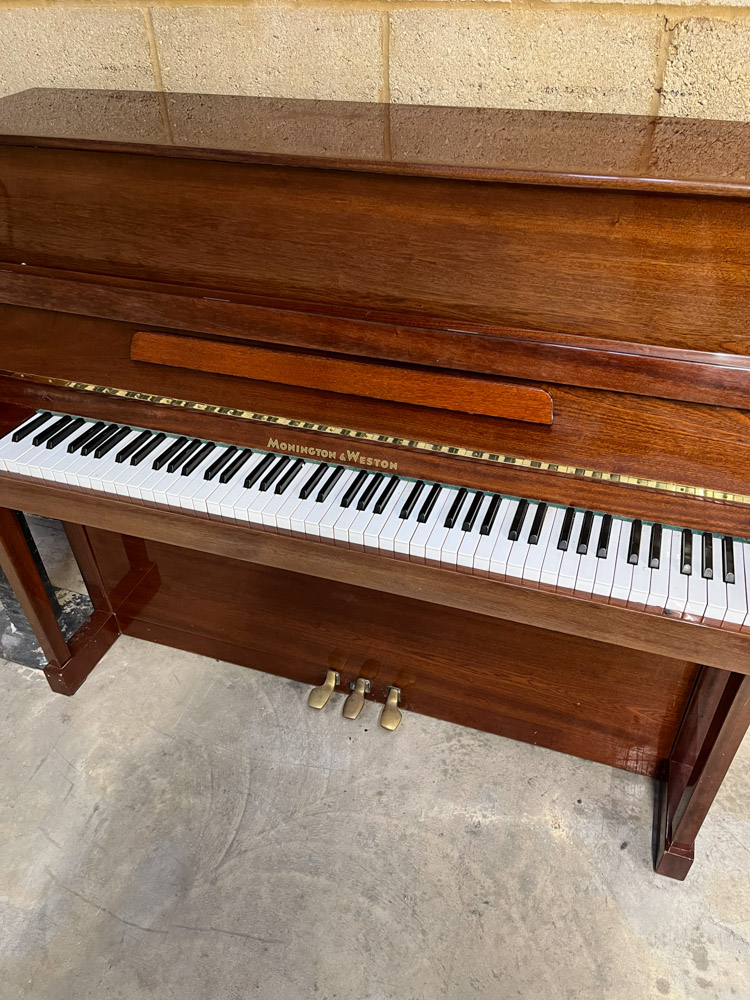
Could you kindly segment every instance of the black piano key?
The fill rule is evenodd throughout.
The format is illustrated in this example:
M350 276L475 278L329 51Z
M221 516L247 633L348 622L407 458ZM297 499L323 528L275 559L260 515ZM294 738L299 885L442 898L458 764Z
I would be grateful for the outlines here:
M71 442L68 446L67 450L69 454L73 454L84 446L105 427L105 423L101 421L97 421Z
M235 456L239 450L234 446L225 448L224 452L204 471L204 479L211 482L225 467Z
M608 553L612 524L613 520L612 515L605 514L602 519L601 527L597 544L597 558L606 558Z
M702 576L706 579L713 579L713 541L711 533L704 532L702 538Z
M522 499L518 501L508 533L508 540L515 541L519 538L521 533L526 514L528 510L529 504L528 500Z
M558 550L567 551L568 547L570 543L575 513L575 508L569 506L565 512L557 545Z
M359 471L343 494L340 505L343 508L348 508L367 479L368 473L363 470Z
M45 411L38 414L24 425L18 428L12 435L12 442L19 442L35 431L51 418L52 413Z
M285 492L300 471L304 464L303 458L297 458L278 482L274 491L277 495Z
M395 490L397 485L400 481L399 477L393 475L389 480L374 507L372 512L376 515L382 514L386 508Z
M681 548L681 573L684 575L691 575L692 571L692 531L689 529L683 529L682 533Z
M593 512L587 509L584 513L576 551L581 555L587 555L593 523Z
M105 442L100 444L94 451L94 457L98 459L101 458L119 444L130 432L130 427L121 427L113 435L109 436Z
M493 494L490 501L488 508L480 528L480 535L489 535L497 516L503 497L499 494Z
M244 449L236 454L228 466L224 468L219 477L220 484L225 484L231 481L244 465L249 461L253 454L252 449Z
M77 430L85 423L84 418L78 417L73 420L47 439L46 448L51 449L56 447Z
M144 430L135 438L119 451L115 457L116 463L123 463L135 453L151 436L151 432Z
M653 524L651 528L651 533L649 547L649 567L652 569L660 569L660 561L662 538L662 524Z
M46 442L52 435L57 433L61 429L67 426L72 421L72 417L66 415L48 424L33 437L32 442L33 447L37 447Z
M198 439L193 439L186 444L180 451L171 458L167 465L167 472L171 474L179 470L185 463L201 446L201 441Z
M735 574L733 538L725 535L722 539L723 577L725 583L733 585L736 581Z
M131 457L130 462L131 466L136 466L142 463L166 438L166 434L162 432L158 432L143 444Z
M244 484L245 488L252 488L269 468L272 464L277 456L271 453L265 455L255 467L250 472L246 478ZM238 456L232 464L222 475L228 475L231 471L231 475L226 479L227 483L234 474L231 470L234 465L239 462L240 456Z
M90 454L119 430L118 424L112 424L107 426L94 437L89 440L81 449L81 455L86 456Z
M283 470L289 464L290 458L287 454L280 457L276 456L279 460L273 465L265 476L261 481L259 485L260 492L266 492L276 480Z
M413 511L419 497L424 487L424 482L418 479L414 484L401 510L400 515L401 519L408 519Z
M642 520L636 519L631 522L630 535L628 545L628 563L634 566L638 564L641 540L642 532Z
M460 513L463 504L468 494L468 488L461 487L458 491L444 523L444 527L450 529L454 527Z
M538 544L539 540L546 516L548 508L546 502L537 504L528 538L528 544L533 545Z
M336 483L343 474L344 472L344 466L339 465L332 470L330 475L324 484L316 497L316 502L323 502L329 495Z
M181 474L185 476L192 474L205 459L215 449L215 444L211 442L205 442L187 463L182 467Z
M433 510L438 497L442 491L442 487L438 484L434 484L430 490L426 499L423 504L417 517L418 523L426 523Z
M462 530L466 532L472 531L481 505L484 497L483 492L476 492L473 498L462 525Z
M183 447L186 443L188 439L184 436L180 436L173 440L171 444L158 456L153 463L152 468L158 471L174 458L174 457Z
M305 500L309 498L329 467L325 462L317 465L315 469L300 491L299 498Z
M357 503L357 508L360 512L366 510L376 493L384 477L384 473L376 473L371 478L367 486Z
M269 454L263 456L256 466L250 470L245 481L245 489L252 489L266 470L270 468L273 461L277 456ZM227 477L226 483L235 475L232 470L232 466L237 465L238 470L240 467L239 462L243 455L238 455L229 467L223 471L221 475ZM219 476L219 482L226 482ZM242 465L246 464L243 461Z

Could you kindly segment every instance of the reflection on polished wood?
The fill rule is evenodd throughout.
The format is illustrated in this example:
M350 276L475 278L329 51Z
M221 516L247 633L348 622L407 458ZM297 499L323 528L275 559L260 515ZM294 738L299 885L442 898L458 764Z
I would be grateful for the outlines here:
M291 455L324 451L343 464L674 525L748 537L747 415L750 409L750 124L489 109L413 107L198 95L36 90L0 99L0 322L0 431L41 407ZM657 872L682 879L692 863L696 836L750 718L750 633L587 600L578 596L394 560L0 474L0 558L49 657L47 675L54 690L71 695L122 632L277 673L314 685L311 704L323 706L338 683L351 692L344 713L355 719L368 699L384 706L380 724L394 729L404 708L665 779ZM20 509L62 518L96 610L89 624L67 643L59 633L12 512Z

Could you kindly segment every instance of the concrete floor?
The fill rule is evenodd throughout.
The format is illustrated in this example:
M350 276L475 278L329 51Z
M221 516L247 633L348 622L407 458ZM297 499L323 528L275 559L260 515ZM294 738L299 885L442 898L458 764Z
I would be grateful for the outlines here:
M646 779L411 714L393 735L379 729L373 704L353 724L340 717L340 695L321 713L306 708L306 689L295 683L135 640L121 639L74 699L53 695L39 672L0 662L2 772L0 776L0 998L131 1000L138 998L304 1000L461 1000L478 997L541 1000L648 1000L652 998L741 998L750 996L750 823L745 803L750 785L750 744L733 766L701 839L697 864L684 885L654 876L650 860L652 785Z

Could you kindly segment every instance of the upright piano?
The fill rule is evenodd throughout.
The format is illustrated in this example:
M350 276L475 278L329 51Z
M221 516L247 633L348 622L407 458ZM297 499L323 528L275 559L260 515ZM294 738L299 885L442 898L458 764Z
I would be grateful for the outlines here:
M655 871L682 880L692 864L696 837L750 719L750 124L509 110L400 106L131 92L32 90L0 100L0 563L38 637L53 690L72 695L121 633L284 675L311 685L310 705L356 718L367 699L381 704L381 725L395 730L404 713L419 712L654 777L660 782ZM25 535L21 511L62 520L92 600L92 617L71 639L62 634Z

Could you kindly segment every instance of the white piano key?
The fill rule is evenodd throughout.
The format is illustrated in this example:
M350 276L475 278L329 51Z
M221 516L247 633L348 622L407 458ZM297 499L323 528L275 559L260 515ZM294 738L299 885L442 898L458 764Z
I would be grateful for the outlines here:
M539 582L541 578L542 567L548 546L551 542L553 528L555 517L556 508L549 506L547 510L538 543L529 547L529 551L524 565L522 577L524 581L534 584Z
M123 484L127 491L128 496L141 505L144 501L142 494L142 488L146 482L159 474L153 468L153 455L151 455L132 468L136 471L130 475L123 477ZM72 469L70 473L75 473L76 469Z
M487 535L480 535L479 542L474 552L472 574L485 576L489 574L490 561L496 544L504 525L506 535L516 507L516 501L508 498L502 498L492 527Z
M324 501L316 500L319 492L334 470L336 466L331 466L313 492L310 497L302 501L292 514L290 521L292 534L301 537L307 537L319 540L320 522L329 510L340 506L340 500L351 479L343 473Z
M739 626L743 624L750 611L748 604L748 584L750 580L746 572L746 561L750 559L750 545L734 539L735 584L727 584L727 609L724 620L726 623Z
M554 513L554 519L551 535L542 565L540 583L544 585L557 586L561 564L565 551L558 549L558 542L565 514L565 508L555 508Z
M43 480L50 482L56 482L56 475L55 471L58 465L68 456L67 449L68 444L77 436L82 433L87 429L84 423L75 432L72 436L65 439L53 448L47 448L46 441L43 447L45 453L44 457L40 462L40 473Z
M315 500L313 494L305 501L299 496L306 482L317 468L320 463L306 462L285 494L285 501L276 514L275 521L275 530L279 533L292 534L292 516L301 505Z
M652 572L649 563L649 555L651 536L653 525L644 524L642 528L638 556L638 563L632 567L632 575L629 602L632 605L645 607L650 593Z
M243 499L247 501L245 482L251 474L257 471L257 466L265 459L265 454L261 452L253 452L243 465L226 484L219 484L224 488L211 495L207 502L208 516L230 523L238 523L237 507ZM256 482L252 489L257 489L258 482Z
M345 469L324 500L318 502L317 497L335 469L333 466L325 475L319 486L305 504L305 508L301 507L295 512L292 522L293 534L301 532L304 536L320 540L321 522L326 518L330 521L336 518L338 511L342 509L340 505L343 495L350 485L356 473L353 469Z
M29 476L28 467L33 466L39 447L34 445L28 437L22 441L14 444L6 453L6 458L5 462L7 471L12 474L25 476Z
M557 588L569 590L574 590L581 557L576 550L583 520L584 512L576 509L574 516L567 549L563 552L557 579Z
M455 489L444 488L439 495L429 516L424 523L419 523L412 537L408 553L410 561L424 563L426 559L427 545L431 535L435 528L443 524L455 497Z
M687 603L690 576L681 573L682 561L682 534L680 530L674 530L670 556L669 589L665 609L671 613L683 614Z
M632 521L623 520L621 524L614 571L613 583L610 598L612 600L627 602L630 597L633 573L633 565L628 562L630 536L632 529Z
M692 574L688 577L687 600L684 614L698 618L702 618L705 613L708 601L708 592L707 581L702 575L702 540L699 535L694 534L693 545L693 559Z
M131 431L125 438L106 455L99 459L100 467L96 472L98 486L103 492L117 495L118 491L117 487L122 478L122 465L116 462L116 456L118 451L137 438L139 431Z
M489 493L483 497L478 514L471 531L465 533L457 552L456 565L457 570L461 572L473 573L476 553L481 541L485 536L481 535L480 529L488 510L493 494ZM498 507L495 524L502 511ZM449 512L446 508L445 515Z
M357 469L346 469L336 485L336 503L329 506L325 513L318 522L318 536L321 541L332 545L334 540L333 535L333 529L340 516L342 511L348 508L340 506L343 496L361 470ZM343 489L339 488L343 485Z
M601 529L602 515L596 514L593 519L591 533L586 554L580 555L575 587L576 592L587 594L593 593L594 586L598 563L602 561L596 555L598 540Z
M308 476L313 463L303 463L295 477L283 493L278 494L274 493L274 499L263 508L261 515L262 526L266 529L275 533L279 532L278 523L278 518L281 512L290 501L299 502L299 492L304 482L304 478ZM276 483L270 489L275 490Z
M400 516L401 510L413 487L413 481L405 481L407 487L402 496L402 502L397 505L392 507L390 514L385 521L378 539L378 547L379 551L394 554L395 539L403 525L403 520Z
M403 558L409 558L411 540L416 531L419 524L417 517L420 507L420 502L414 505L409 517L401 519L401 524L394 538L393 553L397 556ZM420 495L420 501L424 502L429 486Z
M16 442L12 440L14 434L35 421L39 415L38 411L8 432L0 438L0 470L6 470L5 460L15 453L20 453L30 442L34 434L30 432L30 436L20 441ZM39 424L38 429L40 432L54 418L51 413L44 423Z
M273 508L279 497L274 491L275 483L265 490L261 490L260 486L264 478L273 467L272 465L252 488L246 489L240 495L235 505L234 512L234 517L237 523L246 523L252 526L263 527L263 514L268 507Z
M54 449L55 455L48 468L48 474L51 481L64 484L68 483L65 472L78 460L79 452L69 453L68 446L81 435L87 432L94 424L93 419L85 422L70 439L66 439L61 445Z
M463 529L463 524L474 501L477 491L470 491L466 498L453 528L448 529L440 548L440 565L444 567L457 568L458 551L465 540L467 534ZM479 531L482 522L478 525L475 518L473 530ZM434 543L430 541L428 548L432 552Z
M510 500L497 534L495 538L495 544L490 555L487 573L491 576L505 576L507 561L514 543L507 536L514 517L517 506L517 500ZM475 556L475 566L480 555L478 550ZM484 565L482 560L480 567Z
M455 525L453 529L446 527L445 522L450 511L450 506L455 499L458 491L454 489L451 493L451 503L445 511L442 518L434 526L425 546L425 562L439 565L445 541L449 533L461 524L471 502L468 494L464 500Z
M209 455L209 460L200 467L199 481L189 495L187 503L192 510L202 513L208 513L208 501L219 489L225 485L220 483L219 474L208 481L205 477L206 471L222 456L229 450L230 445L220 445Z
M369 526L374 518L378 517L378 523L382 525L386 516L385 510L382 515L374 515L374 509L380 497L391 481L385 476L377 488L375 495L371 498L366 510L357 511L357 515L349 528L349 548L363 549L367 546L365 540L366 534L370 531ZM401 483L397 483L387 505L389 508L396 494L400 495L399 487ZM377 523L374 531L378 530Z
M663 609L666 607L669 594L669 584L671 568L671 561L672 547L680 542L679 533L667 528L663 528L662 537L659 568L651 570L651 582L647 606Z
M378 551L381 534L385 526L388 522L393 512L399 510L405 501L407 488L411 488L411 482L402 480L398 482L384 510L379 514L374 514L363 529L363 548Z
M95 491L97 488L97 476L100 460L96 458L93 451L86 456L80 455L80 462L75 465L75 475L78 486L84 489Z
M604 597L608 599L611 595L612 588L614 583L615 570L619 548L619 542L624 523L620 518L613 518L612 520L606 557L601 558L597 557L597 563L594 583L593 594ZM595 541L594 549L598 550L598 537Z
M727 610L727 593L728 585L724 582L723 573L722 535L714 535L712 539L713 559L713 578L707 581L707 605L704 618L714 621L723 621Z

